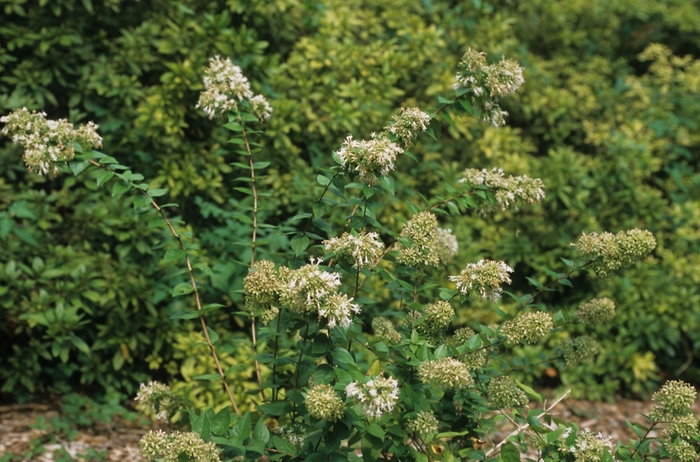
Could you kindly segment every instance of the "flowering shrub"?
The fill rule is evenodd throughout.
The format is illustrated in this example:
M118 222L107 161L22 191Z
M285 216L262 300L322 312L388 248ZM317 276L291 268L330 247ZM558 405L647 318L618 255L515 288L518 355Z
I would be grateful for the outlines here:
M458 275L451 275L446 264L458 252L457 239L439 225L439 214L481 213L539 202L544 196L544 185L537 179L507 176L501 171L466 170L462 179L443 186L447 194L420 207L411 203L413 217L398 231L382 214L384 203L397 195L390 173L397 168L397 160L422 133L435 138L442 118L452 125L451 114L472 113L497 126L504 124L506 113L499 108L497 99L513 92L523 83L522 70L513 60L487 65L485 54L468 50L459 66L454 97L430 113L407 107L381 132L359 142L349 135L333 157L338 165L320 172L309 212L293 217L289 252L279 262L258 259L259 248L267 243L259 212L266 193L261 190L260 171L268 166L253 138L273 111L263 95L253 96L246 78L229 59L212 58L198 106L210 118L222 118L242 160L231 164L246 171L246 187L237 188L251 198L240 206L253 230L245 245L250 249L249 271L243 282L244 311L237 313L249 319L251 356L257 386L251 395L231 390L228 379L237 368L223 369L219 356L222 340L207 323L206 315L225 306L201 300L199 276L211 270L197 260L196 239L176 226L156 200L163 192L141 182L144 178L94 148L100 144L95 125L74 129L64 123L33 124L21 118L42 118L25 110L6 116L4 132L30 150L27 167L41 175L56 172L68 161L74 174L98 169L98 185L113 180L112 196L135 191L134 208L151 210L149 225L167 232L165 262L183 261L188 281L173 285L172 297L192 296L194 308L186 315L200 320L203 338L214 360L214 369L200 380L220 380L231 404L217 411L185 409L191 432L150 433L141 440L143 456L165 460L366 460L440 460L501 458L513 462L531 445L544 459L596 461L668 456L680 462L698 457L697 421L690 414L695 391L682 382L670 382L653 397L659 404L648 429L635 425L641 440L616 447L607 439L551 418L545 409L528 409L529 400L542 401L539 394L508 376L533 366L511 358L514 345L540 343L555 328L576 320L592 327L614 315L614 304L606 299L593 300L574 313L549 313L534 303L539 295L556 283L571 286L570 275L590 268L602 278L648 254L656 247L654 237L644 230L582 235L565 271L531 295L518 296L504 290L514 271L507 263L485 259L467 265ZM510 312L496 309L503 321L491 326L475 325L450 331L456 311L468 306L472 297L497 302L504 293L517 302ZM166 386L153 383L143 386L136 399L146 411L164 420L172 417L180 402ZM564 367L585 360L596 352L594 337L584 336L562 343L543 363ZM498 443L492 437L496 411L518 424L518 433ZM666 426L657 446L650 446L649 432L657 425ZM35 127L44 144L32 143Z

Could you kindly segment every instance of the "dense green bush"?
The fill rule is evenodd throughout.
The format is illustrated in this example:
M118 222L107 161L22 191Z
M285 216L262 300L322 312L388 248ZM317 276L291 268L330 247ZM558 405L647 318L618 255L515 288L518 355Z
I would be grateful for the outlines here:
M465 166L498 167L543 178L549 195L542 208L528 214L496 214L493 224L475 217L454 230L463 246L454 268L481 256L504 260L518 270L511 291L520 295L533 290L524 276L537 278L563 255L562 249L584 230L620 230L641 225L653 231L660 245L652 260L618 278L602 282L585 275L575 281L580 291L549 293L543 301L553 307L576 307L592 288L616 300L619 316L606 335L600 335L601 353L596 367L566 373L565 382L588 382L585 390L597 396L622 387L638 393L652 388L660 364L672 375L699 349L696 264L697 256L697 104L697 61L681 62L650 42L664 43L675 56L698 55L698 6L692 2L571 1L501 2L353 2L143 2L94 1L28 2L13 0L0 3L5 15L0 30L0 104L5 111L24 106L78 122L94 119L115 156L151 181L152 188L168 188L167 202L178 202L180 213L201 246L200 257L214 272L204 291L238 310L243 269L233 261L245 261L249 251L236 243L249 234L237 211L246 196L230 188L238 174L225 157L227 135L193 110L208 57L216 53L234 58L257 89L270 95L275 114L260 142L269 149L275 164L264 181L278 192L261 213L269 224L282 225L268 236L271 254L287 248L286 221L299 212L297 199L308 187L312 166L330 166L330 154L350 132L364 138L386 121L399 105L434 106L434 97L450 88L457 59L467 45L517 57L526 68L524 92L506 104L510 126L497 130L482 126L471 116L461 115L449 134L414 150L418 163L406 159L396 179L396 191L435 194L427 185L452 177ZM131 393L148 376L178 370L183 359L171 346L190 329L167 319L184 309L179 299L169 299L169 265L158 264L156 244L164 237L132 212L131 199L109 200L109 192L94 188L95 176L62 182L25 175L19 150L3 140L0 149L0 316L0 376L4 391L19 396L47 390L62 391L85 384L113 385ZM242 318L211 315L215 327L235 332L244 324ZM410 216L406 204L395 202L386 223ZM490 305L459 320L489 320Z

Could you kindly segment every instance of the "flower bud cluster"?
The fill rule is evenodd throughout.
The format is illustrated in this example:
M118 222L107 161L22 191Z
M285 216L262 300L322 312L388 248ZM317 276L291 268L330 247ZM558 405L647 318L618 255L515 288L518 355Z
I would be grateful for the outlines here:
M346 395L351 398L362 404L362 409L369 418L374 419L379 419L383 414L392 412L399 398L398 381L391 377L380 377L369 379L365 384L356 381L347 385L346 390Z
M239 104L245 101L249 102L252 112L262 121L268 119L273 109L262 95L253 95L248 81L239 67L233 64L230 58L222 59L219 55L209 59L209 66L205 71L205 77L203 81L206 90L201 94L196 107L202 109L210 119L219 116L224 116L229 112L239 110Z
M66 119L52 120L47 120L45 113L32 111L22 108L0 118L5 125L2 130L2 134L11 137L14 143L20 144L24 149L23 159L28 170L39 175L54 174L58 171L58 163L71 161L75 155L74 143L78 143L85 149L90 149L102 146L102 139L97 132L98 126L91 122L76 129Z
M697 393L696 389L692 386L682 381L667 381L662 388L652 395L652 400L658 403L662 409L655 409L658 416L660 411L667 417L675 417L687 415L692 412L692 406L695 401Z
M628 231L624 231L614 234L608 232L585 234L580 237L576 246L582 258L592 262L592 269L602 278L607 277L614 271L631 265L639 259L649 254L657 246L654 236L647 230L634 229Z
M614 451L614 445L610 436L605 436L599 433L596 436L587 429L577 435L575 445L570 447L564 446L563 450L572 454L576 462L600 462L603 460L604 452L606 449L612 454Z
M414 107L410 108L402 108L400 114L393 116L394 123L386 128L385 126L385 131L389 132L396 136L401 143L407 148L411 145L413 140L418 136L418 133L425 131L428 127L430 123L431 117L427 114Z
M516 211L521 203L535 204L545 198L544 184L539 178L531 178L526 175L520 176L505 176L503 169L481 170L469 168L463 172L463 178L459 181L473 186L485 186L493 190L494 195L496 202L501 209L505 210L512 206ZM492 206L484 202L481 206L482 213L487 213L492 210Z
M409 420L407 425L410 430L421 435L428 435L432 433L437 433L439 424L437 419L431 412L423 411L418 413L416 417Z
M615 316L615 305L613 301L604 297L597 299L593 299L588 302L581 304L576 312L576 316L580 319L583 324L590 327L599 327L607 324L613 320Z
M568 366L574 366L586 359L595 356L598 352L598 346L596 341L592 337L583 335L572 339L570 338L565 340L559 347L562 351L562 354Z
M470 371L475 371L483 367L486 362L486 350L479 350L457 356L456 359L465 364ZM456 346L464 345L476 334L475 331L468 327L463 327L455 331L453 337Z
M358 174L358 180L365 183L369 183L375 180L379 176L385 176L395 168L395 161L398 155L403 154L403 149L398 145L390 140L385 134L381 133L378 135L372 132L372 139L359 141L353 139L352 135L348 135L345 141L339 150L333 154L342 167L347 168L350 172Z
M455 314L454 310L448 302L442 300L425 306L425 312L422 317L423 321L417 328L418 332L437 343L441 343L444 338L444 331L450 324Z
M514 270L505 263L482 259L475 264L468 264L462 272L458 275L449 277L450 281L455 282L457 288L461 293L466 294L472 290L477 291L483 300L497 301L501 296L502 289L500 284L512 282L509 275Z
M553 322L551 314L539 311L531 312L525 313L514 319L504 322L501 328L501 333L506 336L511 343L516 344L534 344L538 342L552 330L553 326Z
M177 462L183 460L210 461L212 462L220 460L218 452L215 443L203 441L197 433L191 432L184 432L174 431L168 434L161 430L150 431L143 436L140 441L140 451L143 456L150 460L158 460L166 462Z
M438 227L437 230L435 246L435 250L440 260L444 264L448 263L456 256L458 249L458 243L456 238L452 233L451 229L443 229Z
M487 389L487 393L489 401L494 409L499 409L521 408L527 405L529 401L523 390L519 388L513 380L505 376L493 377L489 383Z
M395 245L399 252L397 260L400 263L411 266L427 265L430 266L438 266L439 262L439 257L436 247L438 225L436 216L429 212L420 212L412 217L405 226L400 237L409 241L411 245L405 246L400 241Z
M280 281L274 263L268 260L259 260L252 265L243 281L243 285L245 296L245 306L248 311L252 312L256 312L262 309L267 310L273 305L279 302L279 297Z
M376 317L372 319L372 329L377 338L385 342L396 343L401 342L401 335L396 329L392 322L388 319L383 317Z
M678 438L688 441L692 441L694 437L700 435L699 423L697 416L693 412L685 415L674 417L669 423L667 427L661 433L661 437L666 443L671 443Z
M139 404L139 408L145 413L154 417L158 420L167 421L170 416L174 414L177 403L173 400L171 391L168 386L152 380L148 385L142 383L135 399Z
M371 267L380 256L385 247L384 243L380 240L378 234L374 232L366 233L363 232L358 235L343 233L342 236L323 241L325 250L334 252L338 258L346 261L357 268L366 267Z
M473 384L473 378L465 364L454 358L444 358L440 359L425 361L419 365L418 371L422 382L428 384L432 384L447 389L457 390L465 388Z
M486 54L468 48L459 63L454 88L458 89L462 88L467 89L473 106L481 111L481 120L497 127L505 124L507 113L501 109L498 103L499 98L514 93L524 83L523 70L517 62L503 58L500 62L489 65L486 64Z
M343 401L333 389L331 385L325 384L321 384L312 387L307 393L305 400L306 407L310 415L316 419L325 420L329 422L335 422L343 416L345 409L345 405Z
M684 440L679 440L679 441L667 444L665 446L668 452L672 462L694 462L697 460L698 456L694 447L688 441Z

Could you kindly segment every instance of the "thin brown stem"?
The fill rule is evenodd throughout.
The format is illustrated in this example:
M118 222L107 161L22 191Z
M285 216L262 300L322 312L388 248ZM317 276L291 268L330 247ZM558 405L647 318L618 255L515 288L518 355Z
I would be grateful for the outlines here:
M242 134L248 155L251 183L251 187L253 198L253 226L251 242L251 251L250 266L252 267L255 261L255 256L258 222L258 199L254 164L248 138L244 127L242 125ZM253 346L255 372L261 395L263 401L267 401L262 383L259 361L257 360L258 352L255 317L251 317L251 334Z
M206 342L209 347L220 377L235 413L240 416L240 412L229 386L222 368L214 345L211 340L205 319L201 312L202 306L198 289L190 259L188 254L185 254L186 265L195 298L196 307ZM146 191L134 186L139 192L150 200L150 203L161 216L173 236L177 241L181 250L186 251L186 249L180 235L176 231L164 211ZM113 172L109 167L104 166L89 158L89 162L102 169Z
M274 387L275 381L276 373L276 361L279 349L279 338L280 332L279 332L281 320L281 312L277 314L276 334L274 346L273 359L273 365L271 383ZM272 392L273 396L273 401L277 401L278 397L278 388L273 388Z

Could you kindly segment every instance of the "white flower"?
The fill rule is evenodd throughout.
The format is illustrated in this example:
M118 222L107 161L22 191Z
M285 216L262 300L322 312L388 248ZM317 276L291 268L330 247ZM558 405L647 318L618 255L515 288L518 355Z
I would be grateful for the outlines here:
M393 378L377 377L368 381L364 384L357 382L352 382L346 386L346 394L349 398L353 398L363 404L362 409L369 418L378 419L384 414L393 411L399 397L398 382Z

